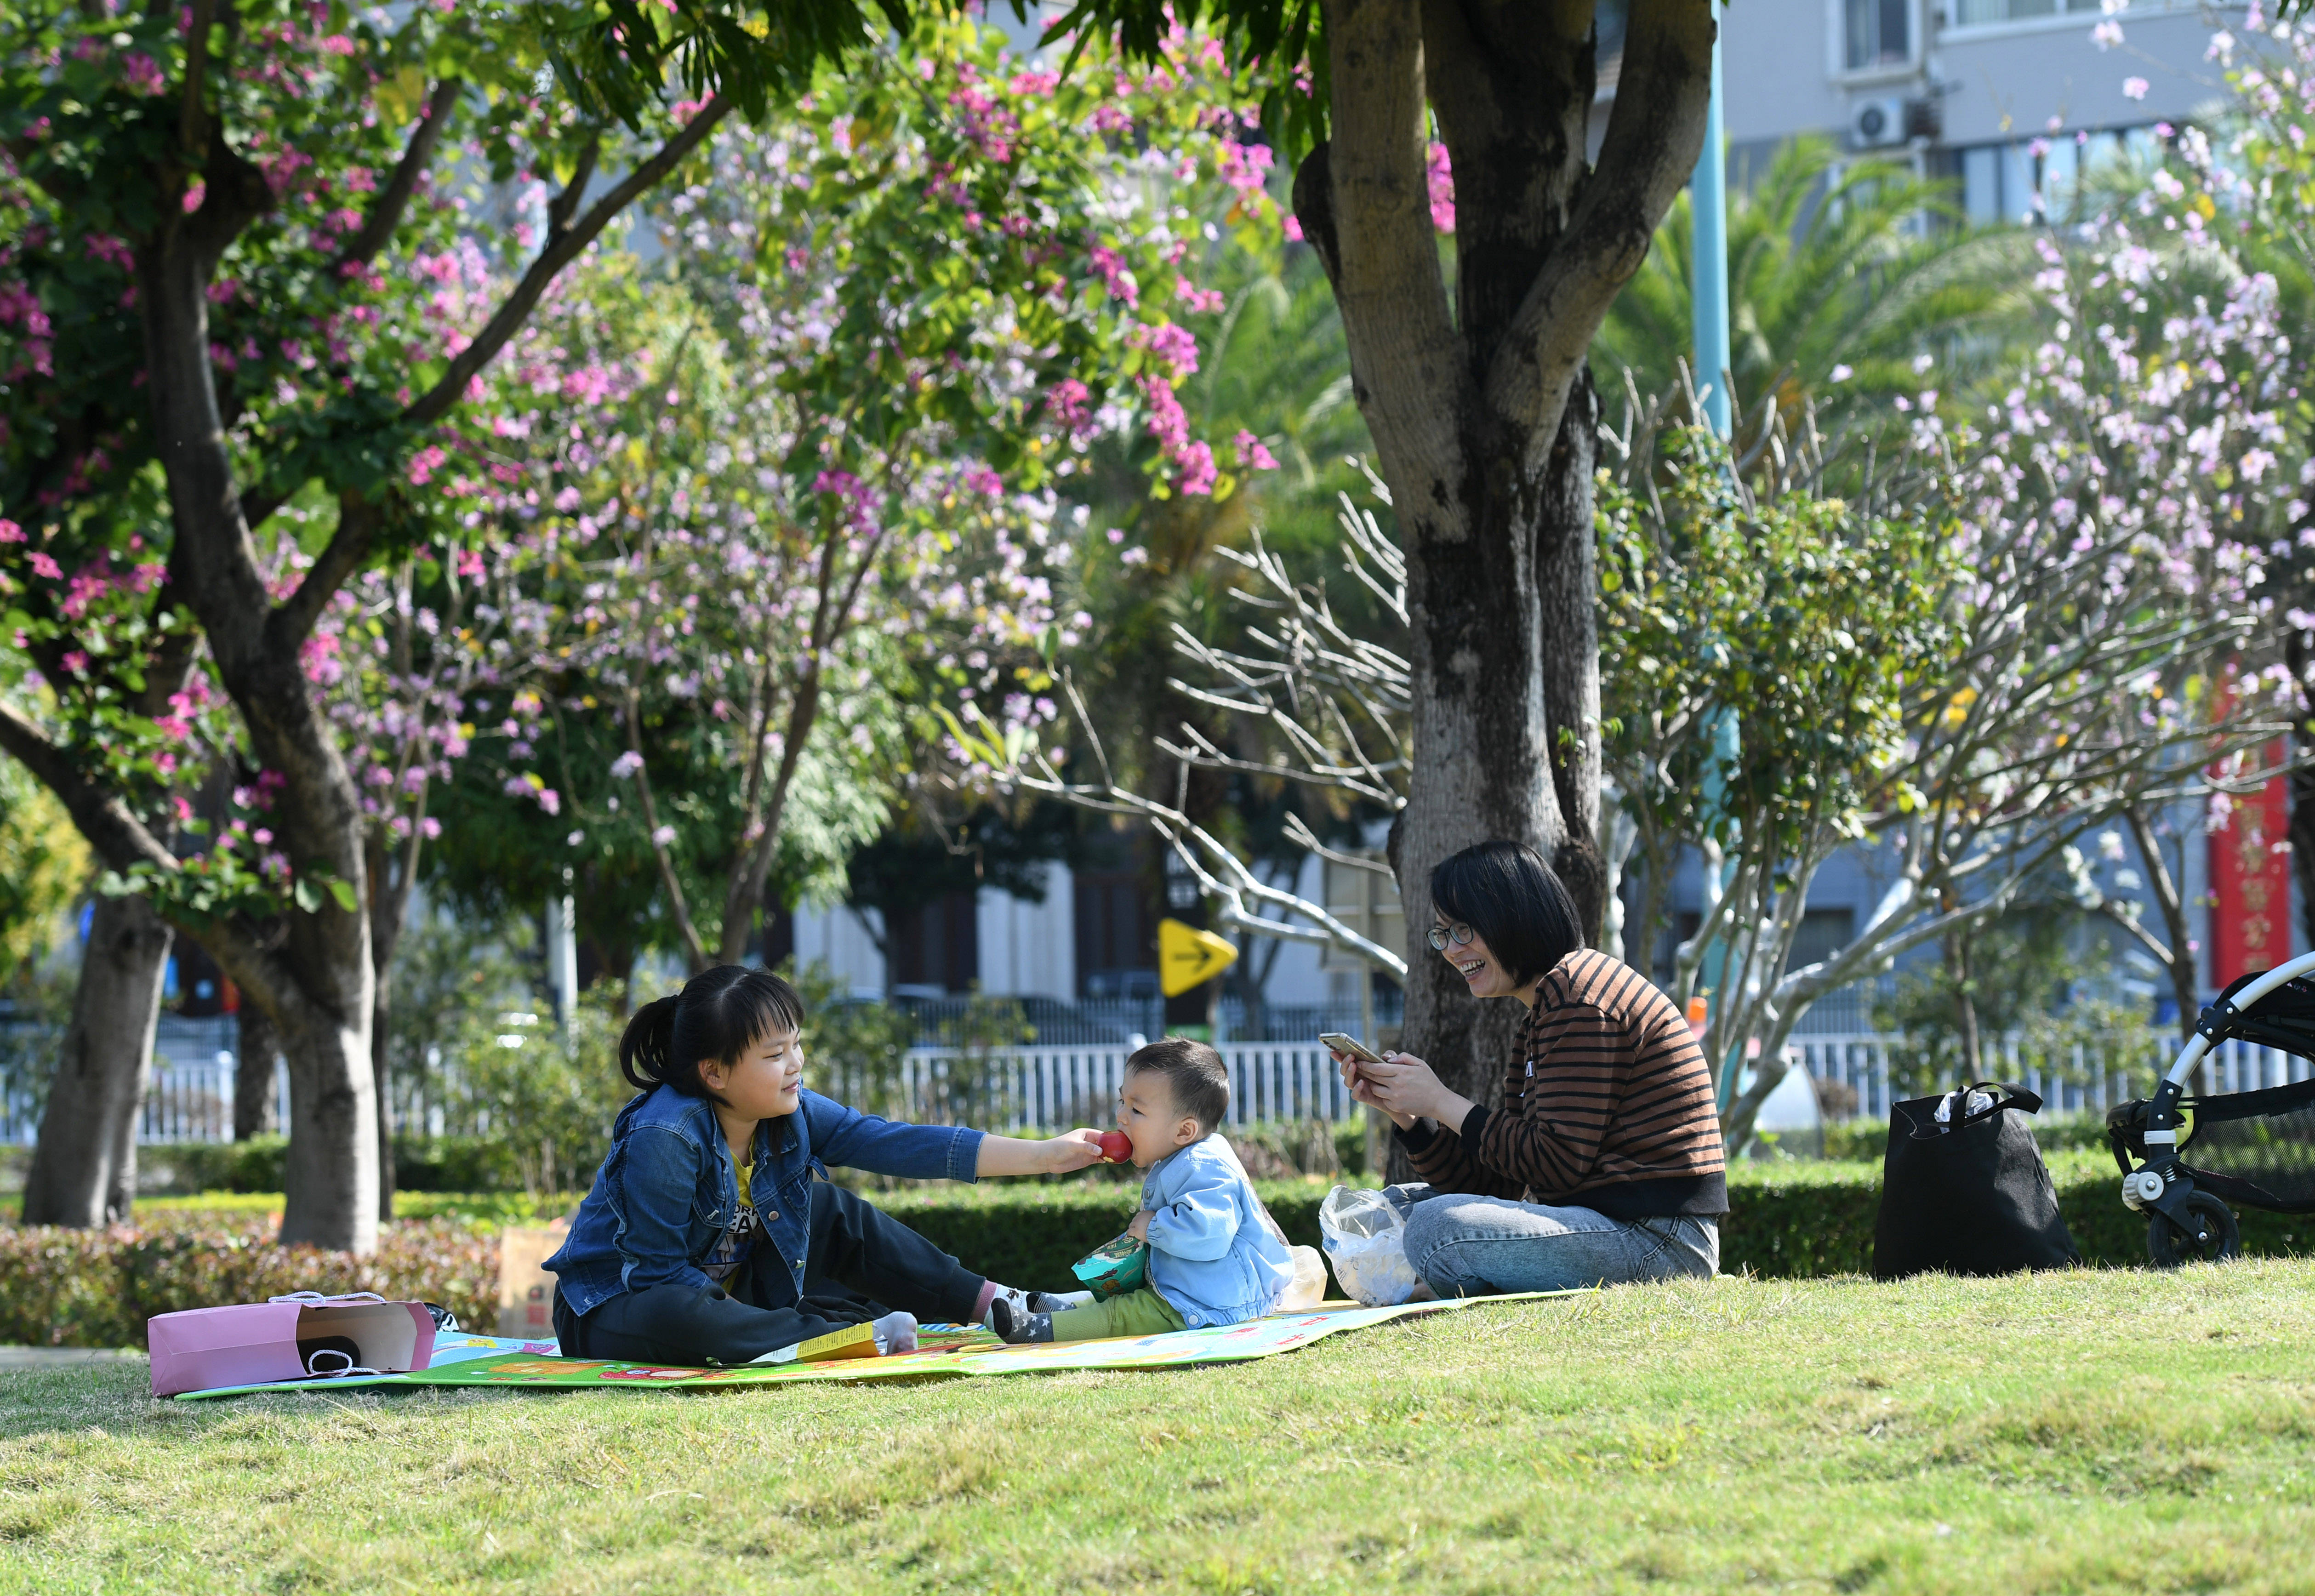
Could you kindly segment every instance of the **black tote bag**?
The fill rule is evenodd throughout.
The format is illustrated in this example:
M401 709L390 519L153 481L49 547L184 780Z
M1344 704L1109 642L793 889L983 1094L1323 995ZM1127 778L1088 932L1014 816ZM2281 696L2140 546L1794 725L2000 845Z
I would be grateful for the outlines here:
M1881 1201L1875 1230L1874 1274L1885 1281L1934 1270L1973 1276L2079 1264L2080 1257L2058 1208L2053 1187L2023 1114L2039 1111L2041 1098L2015 1086L1981 1082L1955 1097L1950 1123L1935 1119L1943 1095L1900 1102L1892 1110ZM1961 1112L1974 1089L1993 1095L1992 1104L1971 1115Z

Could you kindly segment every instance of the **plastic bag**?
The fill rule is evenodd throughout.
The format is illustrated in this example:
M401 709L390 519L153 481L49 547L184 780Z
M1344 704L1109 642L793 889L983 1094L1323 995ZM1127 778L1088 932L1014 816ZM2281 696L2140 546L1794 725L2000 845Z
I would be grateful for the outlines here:
M1319 1217L1327 1259L1343 1288L1364 1306L1389 1306L1406 1302L1419 1282L1404 1248L1405 1223L1390 1201L1376 1191L1336 1185L1323 1201Z
M1288 1249L1294 1266L1294 1276L1272 1311L1278 1313L1307 1312L1320 1306L1326 1299L1326 1270L1323 1257L1317 1250L1304 1246L1292 1246Z

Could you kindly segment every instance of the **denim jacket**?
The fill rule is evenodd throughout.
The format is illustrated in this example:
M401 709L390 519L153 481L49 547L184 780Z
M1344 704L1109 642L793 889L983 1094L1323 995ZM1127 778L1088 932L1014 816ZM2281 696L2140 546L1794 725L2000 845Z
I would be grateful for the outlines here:
M1233 1324L1270 1313L1292 1280L1294 1270L1287 1242L1262 1205L1228 1139L1216 1133L1172 1153L1150 1166L1142 1187L1140 1206L1153 1213L1148 1228L1149 1281L1191 1327Z
M712 1103L661 1086L629 1103L616 1120L611 1147L562 1247L545 1263L573 1314L583 1315L619 1293L671 1282L706 1290L714 1284L699 1268L732 1220L739 1198L736 1171ZM758 1122L750 1187L759 1223L750 1256L758 1270L777 1260L787 1267L801 1298L809 1243L810 1183L830 1164L907 1178L974 1181L982 1132L971 1129L920 1127L867 1115L806 1089L794 1113Z

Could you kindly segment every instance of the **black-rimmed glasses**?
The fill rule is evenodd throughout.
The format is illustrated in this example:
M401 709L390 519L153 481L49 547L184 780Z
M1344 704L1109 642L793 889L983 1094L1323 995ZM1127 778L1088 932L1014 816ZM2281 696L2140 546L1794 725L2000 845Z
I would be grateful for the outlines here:
M1429 944L1434 951L1444 952L1451 942L1458 945L1466 945L1472 942L1475 935L1473 928L1468 924L1457 923L1450 926L1432 926L1428 935Z

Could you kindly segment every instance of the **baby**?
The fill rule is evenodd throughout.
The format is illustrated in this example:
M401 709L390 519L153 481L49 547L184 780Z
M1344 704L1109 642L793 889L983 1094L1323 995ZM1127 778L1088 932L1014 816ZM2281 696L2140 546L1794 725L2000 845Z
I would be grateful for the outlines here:
M1270 1313L1295 1277L1286 1238L1263 1206L1227 1139L1212 1133L1228 1111L1230 1091L1223 1061L1212 1047L1194 1041L1167 1038L1131 1054L1120 1094L1119 1127L1132 1142L1131 1162L1147 1172L1139 1210L1127 1232L1149 1246L1147 1289L1051 1313L1021 1311L1004 1295L991 1303L990 1326L1008 1343L1061 1342L1153 1334L1191 1327L1233 1324Z

